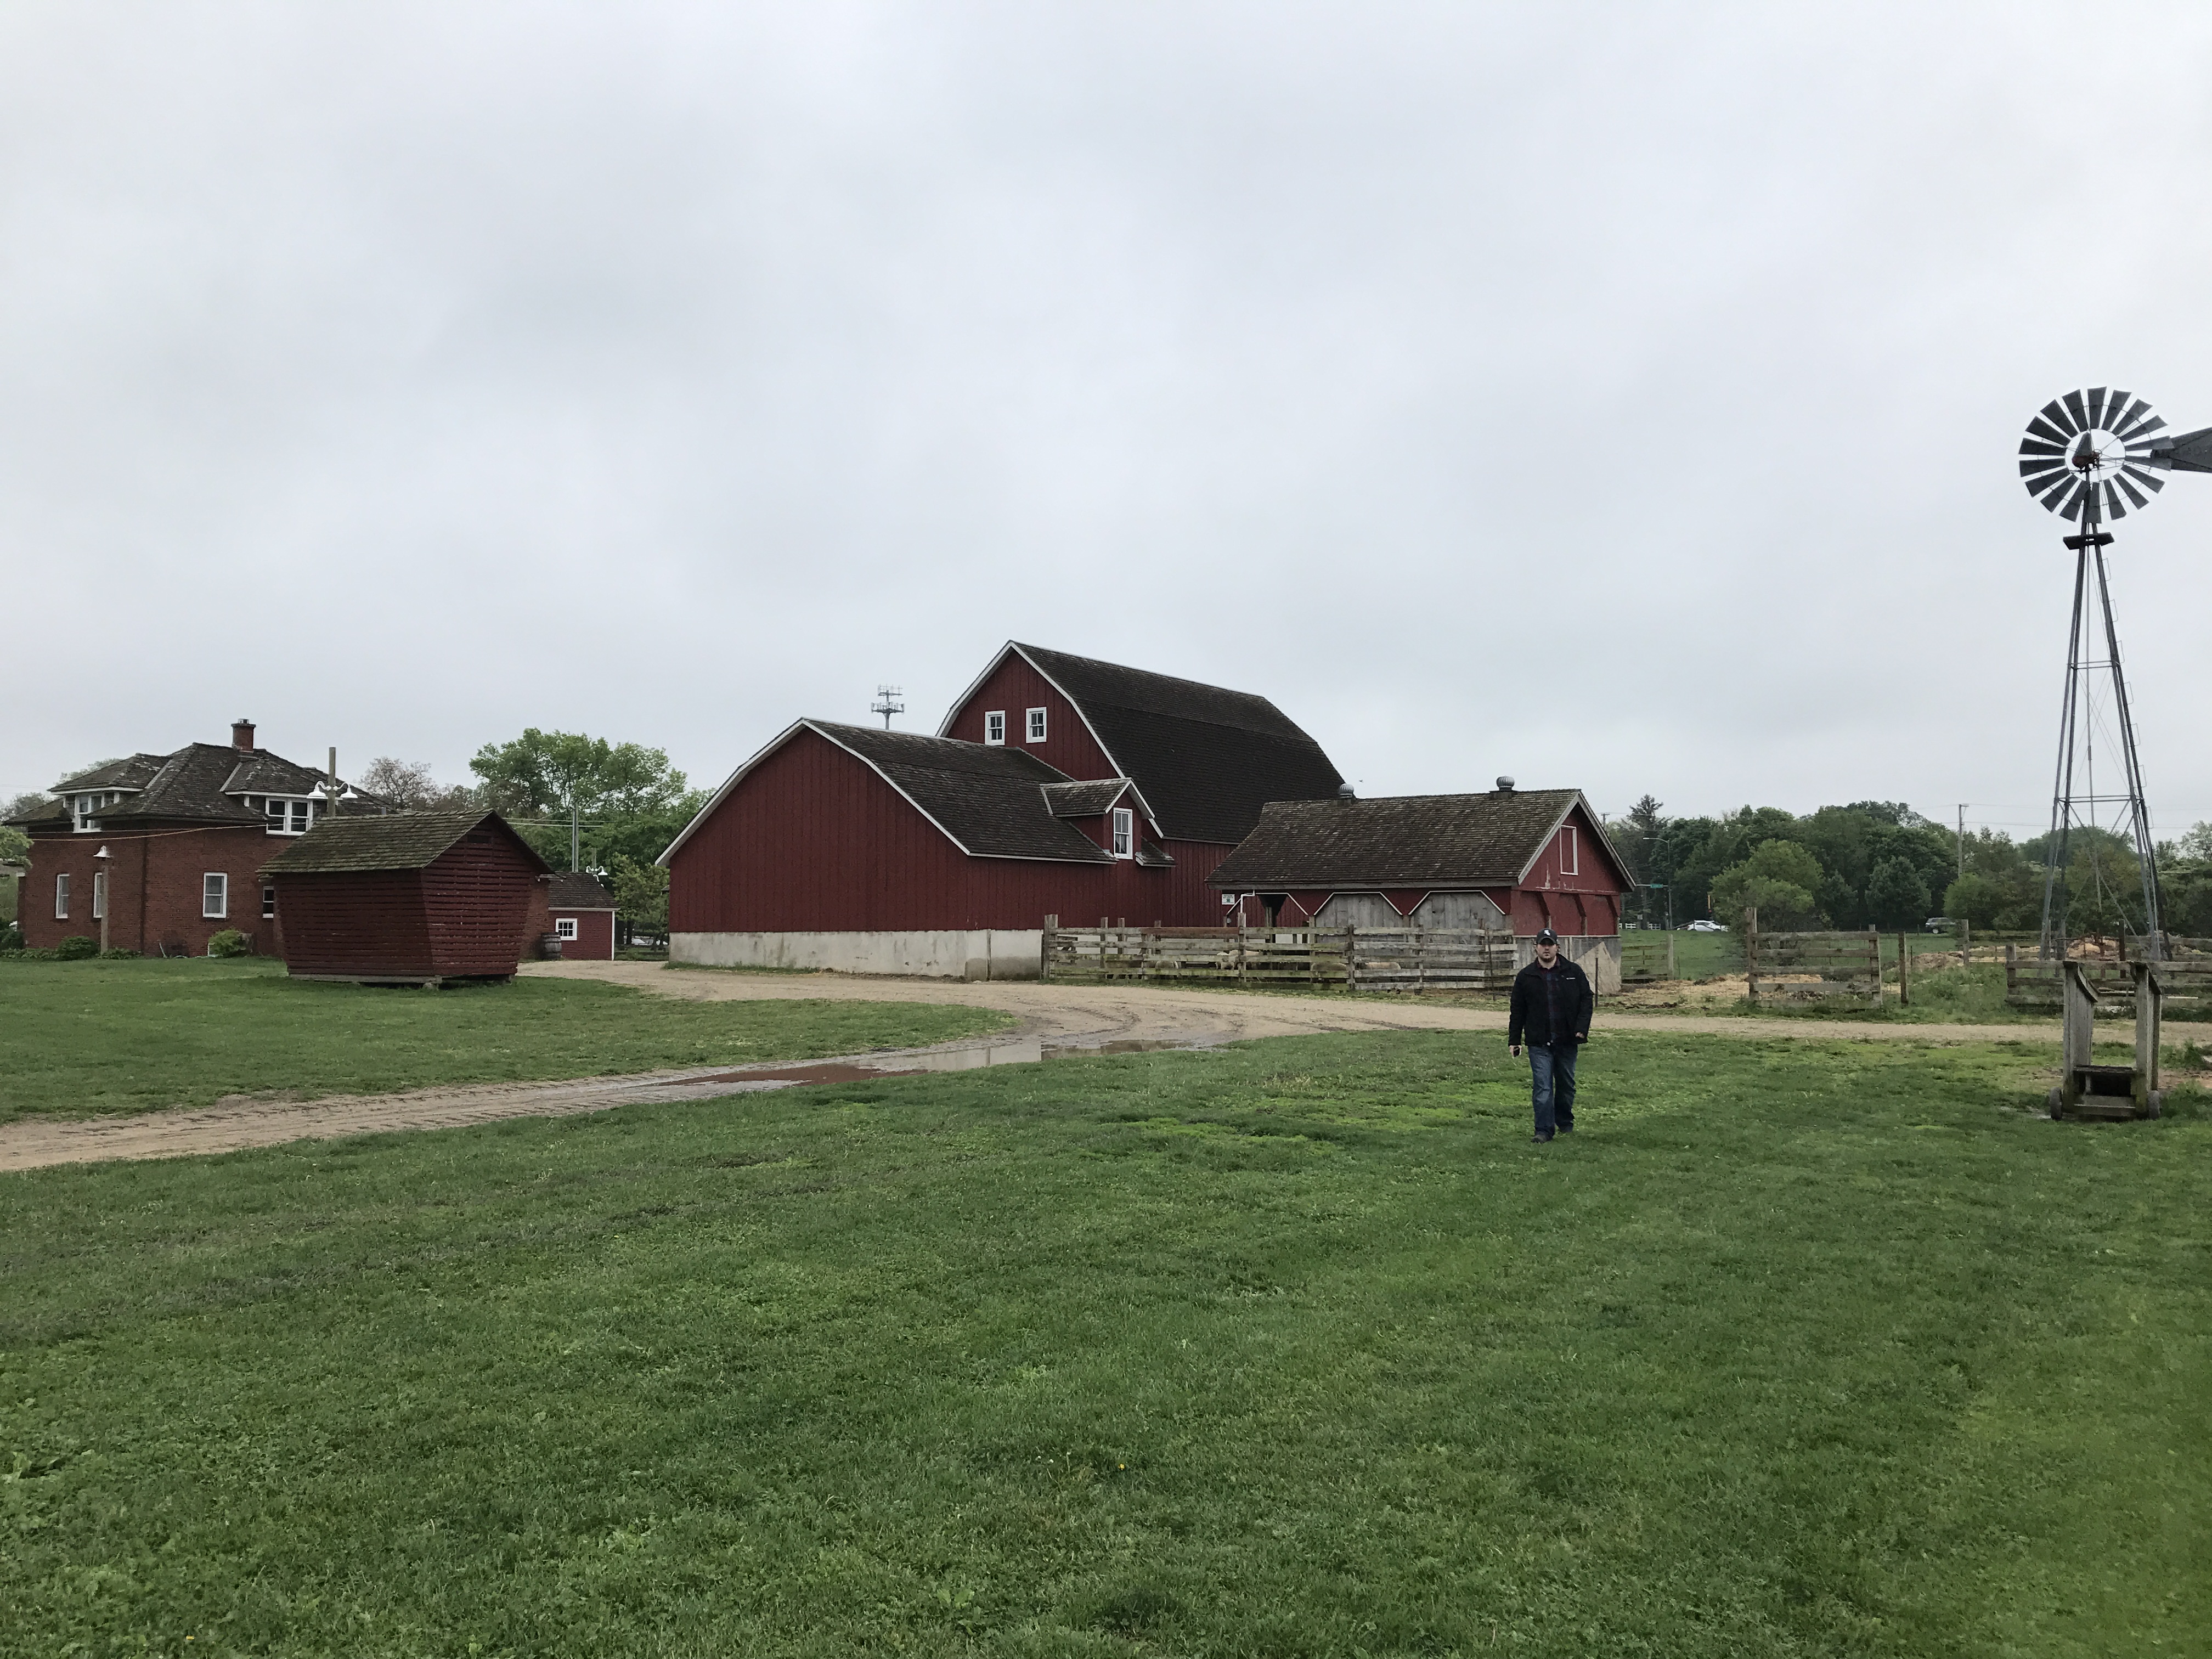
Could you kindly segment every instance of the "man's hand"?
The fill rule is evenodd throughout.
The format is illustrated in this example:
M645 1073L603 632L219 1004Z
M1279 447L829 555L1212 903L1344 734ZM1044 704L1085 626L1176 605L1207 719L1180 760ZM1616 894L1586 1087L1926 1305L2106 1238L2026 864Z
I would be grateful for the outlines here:
M1517 1059L1521 1053L1521 1047L1516 1044L1509 1046L1510 1056Z
M1589 1040L1588 1031L1577 1034L1576 1041L1579 1043L1586 1042Z

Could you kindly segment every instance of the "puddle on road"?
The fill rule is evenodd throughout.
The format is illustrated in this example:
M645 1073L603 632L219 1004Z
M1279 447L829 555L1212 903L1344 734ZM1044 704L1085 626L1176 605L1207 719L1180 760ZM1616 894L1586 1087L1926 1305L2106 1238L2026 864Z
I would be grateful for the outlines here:
M1076 1038L1049 1041L1032 1037L909 1053L885 1054L878 1059L838 1059L791 1066L750 1068L683 1078L682 1085L723 1085L742 1089L854 1082L1082 1056L1181 1049L1194 1050L1216 1047L1222 1039L1209 1037L1179 1039L1111 1039L1087 1042Z

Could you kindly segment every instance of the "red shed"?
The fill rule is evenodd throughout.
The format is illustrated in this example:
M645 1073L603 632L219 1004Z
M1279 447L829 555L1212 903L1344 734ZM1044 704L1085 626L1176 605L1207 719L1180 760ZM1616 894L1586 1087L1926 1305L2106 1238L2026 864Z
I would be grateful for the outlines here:
M337 818L319 825L263 867L284 922L283 945L288 970L294 976L372 983L437 985L450 980L505 979L514 975L524 949L534 898L549 866L497 813L469 811L420 812L355 819Z
M558 944L561 960L611 960L615 957L617 904L614 897L595 877L586 872L556 872L545 879L529 932L535 938L550 937Z

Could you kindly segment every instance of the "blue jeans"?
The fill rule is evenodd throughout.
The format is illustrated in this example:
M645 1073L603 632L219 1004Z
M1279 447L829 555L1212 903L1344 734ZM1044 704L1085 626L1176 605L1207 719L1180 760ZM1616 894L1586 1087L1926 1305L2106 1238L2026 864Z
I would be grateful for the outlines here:
M1532 1068L1534 1135L1548 1139L1559 1130L1573 1129L1573 1105L1576 1095L1575 1069L1579 1045L1571 1039L1551 1046L1530 1045L1528 1051Z

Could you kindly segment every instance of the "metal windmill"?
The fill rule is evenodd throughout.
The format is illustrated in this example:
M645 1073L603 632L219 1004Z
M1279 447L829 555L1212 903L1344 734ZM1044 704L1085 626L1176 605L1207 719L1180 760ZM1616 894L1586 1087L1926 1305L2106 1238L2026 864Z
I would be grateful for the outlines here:
M2077 825L2096 825L2100 807L2124 808L2142 873L2144 948L2154 957L2163 957L2158 881L2136 745L2103 553L2114 538L2103 526L2148 505L2170 470L2212 472L2212 427L2174 437L2143 400L2102 387L2069 392L2047 404L2030 423L2020 447L2020 470L2027 489L2044 507L2079 526L2063 541L2077 556L2043 913L2041 952L2045 957L2064 955L2064 908L2061 892L2070 834ZM2125 793L2099 793L2094 769L2100 717L2094 696L2083 697L2084 681L2107 670ZM2106 657L2084 659L2084 634L2094 653L2100 623Z

